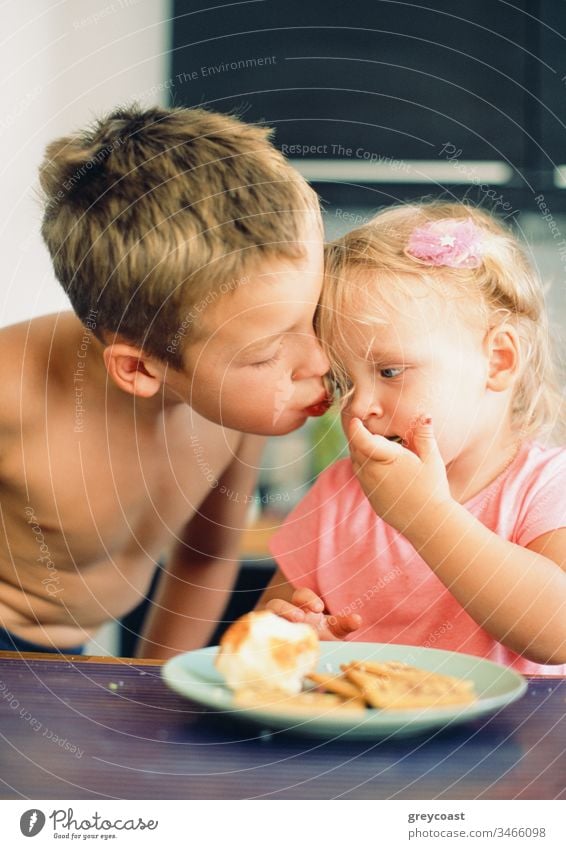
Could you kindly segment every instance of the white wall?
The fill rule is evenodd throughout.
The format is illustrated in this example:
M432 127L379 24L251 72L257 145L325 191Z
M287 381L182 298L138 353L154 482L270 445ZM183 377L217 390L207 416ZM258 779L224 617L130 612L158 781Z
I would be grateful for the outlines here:
M170 0L3 0L0 10L0 244L1 269L0 298L0 326L67 307L67 299L52 273L49 258L39 233L41 213L37 192L37 170L46 144L53 138L84 126L96 116L122 103L136 99L146 103L165 103L162 83L168 75L169 21Z

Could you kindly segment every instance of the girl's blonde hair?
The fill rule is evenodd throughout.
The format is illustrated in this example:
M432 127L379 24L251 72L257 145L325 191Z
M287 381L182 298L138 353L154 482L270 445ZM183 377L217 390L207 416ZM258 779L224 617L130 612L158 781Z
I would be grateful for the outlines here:
M526 436L555 428L560 425L564 402L552 356L550 334L542 286L536 272L513 233L492 215L463 203L425 202L391 207L379 213L365 224L328 245L326 249L325 284L318 316L318 329L332 364L339 392L347 391L347 377L337 357L334 342L341 337L340 321L342 316L359 317L364 323L373 319L367 313L368 303L375 310L375 322L380 321L380 307L398 304L400 292L410 296L416 276L445 300L454 301L457 308L462 303L470 316L470 307L478 308L490 327L509 321L518 329L523 353L523 371L515 386L511 406L512 425ZM433 267L406 254L405 250L414 229L441 219L470 219L488 234L482 264L477 268ZM366 315L360 316L360 303L365 305Z

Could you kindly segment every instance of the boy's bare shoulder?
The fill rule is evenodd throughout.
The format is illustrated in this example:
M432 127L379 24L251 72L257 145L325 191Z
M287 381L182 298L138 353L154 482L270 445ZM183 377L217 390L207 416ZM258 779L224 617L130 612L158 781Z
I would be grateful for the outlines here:
M50 365L54 363L54 344L60 328L70 327L70 313L59 313L31 319L0 329L0 425L5 432L12 429L20 429L25 419L44 409Z

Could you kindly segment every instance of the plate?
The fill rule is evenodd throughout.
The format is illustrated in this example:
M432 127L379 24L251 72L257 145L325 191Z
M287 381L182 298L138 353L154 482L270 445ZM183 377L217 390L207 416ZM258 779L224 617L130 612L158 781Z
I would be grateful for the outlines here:
M270 730L279 730L310 737L372 739L416 735L449 725L466 722L498 710L522 696L527 688L527 682L521 675L511 669L475 656L442 650L410 646L357 642L324 642L320 644L321 654L317 669L321 672L340 672L340 664L355 660L389 661L398 660L424 669L473 681L478 699L471 705L395 710L366 709L365 713L341 715L336 711L289 714L266 708L259 709L235 706L232 691L228 689L213 664L219 647L210 647L175 656L164 665L161 673L167 685L178 693L221 714L225 712L227 722L242 718Z

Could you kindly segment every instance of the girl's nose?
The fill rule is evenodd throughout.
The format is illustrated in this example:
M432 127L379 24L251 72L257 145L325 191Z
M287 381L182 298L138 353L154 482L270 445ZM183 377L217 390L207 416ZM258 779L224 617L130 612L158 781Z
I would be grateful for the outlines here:
M349 417L355 417L364 422L372 415L381 418L384 413L383 409L374 391L369 387L364 387L356 386L348 402L345 412Z

